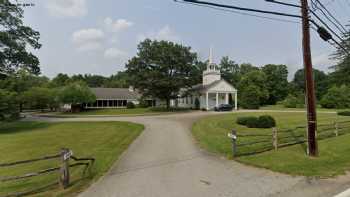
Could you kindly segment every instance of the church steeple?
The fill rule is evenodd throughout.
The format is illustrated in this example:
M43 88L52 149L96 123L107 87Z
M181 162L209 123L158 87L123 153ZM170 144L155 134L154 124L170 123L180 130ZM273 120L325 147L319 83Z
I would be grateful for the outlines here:
M207 85L219 80L221 80L221 75L220 71L217 67L213 62L213 51L211 46L209 54L209 61L207 67L207 68L203 73L203 85Z

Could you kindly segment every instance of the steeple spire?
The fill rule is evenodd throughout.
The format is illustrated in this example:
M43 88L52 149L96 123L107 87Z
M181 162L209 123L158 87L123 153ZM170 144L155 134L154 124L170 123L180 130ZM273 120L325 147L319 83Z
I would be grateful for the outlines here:
M210 49L209 60L209 65L213 64L213 50L211 45Z

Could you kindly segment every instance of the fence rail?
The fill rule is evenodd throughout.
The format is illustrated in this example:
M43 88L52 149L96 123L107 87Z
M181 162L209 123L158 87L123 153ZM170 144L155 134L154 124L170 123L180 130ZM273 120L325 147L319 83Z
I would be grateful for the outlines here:
M0 177L0 182L7 182L30 178L43 175L57 171L59 171L59 176L58 181L45 186L28 191L14 193L1 196L0 197L22 196L32 194L36 192L40 191L44 188L58 184L64 189L68 187L70 183L70 177L69 168L80 166L85 166L83 173L83 177L88 169L91 169L95 161L95 159L91 157L85 158L78 158L74 156L71 150L66 148L62 148L59 154L51 155L33 159L18 161L0 164L0 168L8 168L20 165L29 164L40 161L55 159L60 159L61 165L57 167L54 167L40 170L36 172L32 172L20 175L12 176ZM68 164L70 159L71 159L77 163Z
M265 133L241 134L235 130L232 130L232 133L228 135L232 139L233 147L233 157L241 156L250 155L264 152L272 150L277 150L280 148L303 143L307 142L306 129L308 128L305 126L298 126L291 129L281 129L273 128L271 134ZM329 138L336 137L350 133L350 121L338 121L331 124L322 124L318 125L317 135L317 139L321 140Z

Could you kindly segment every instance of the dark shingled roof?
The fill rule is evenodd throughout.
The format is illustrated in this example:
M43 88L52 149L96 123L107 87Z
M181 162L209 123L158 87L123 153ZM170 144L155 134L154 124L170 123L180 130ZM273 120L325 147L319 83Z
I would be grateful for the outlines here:
M141 95L137 92L136 91L132 92L127 88L90 88L92 92L96 95L97 100L107 99L124 100L135 100L139 99Z

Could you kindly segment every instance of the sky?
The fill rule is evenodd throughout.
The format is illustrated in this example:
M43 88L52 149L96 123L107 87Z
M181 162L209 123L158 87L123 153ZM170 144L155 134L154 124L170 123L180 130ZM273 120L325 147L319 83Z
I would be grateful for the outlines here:
M74 74L95 74L109 76L125 69L125 65L130 58L136 55L138 43L146 38L161 40L168 40L192 47L193 52L197 52L201 60L208 59L210 46L214 52L214 62L219 63L222 56L228 56L237 63L251 63L256 66L262 66L266 64L287 64L291 78L295 71L302 68L301 24L275 21L202 7L186 4L177 3L172 0L33 0L17 0L21 3L32 3L36 6L24 8L25 13L24 20L25 24L40 32L42 48L33 52L40 58L42 74L51 78L59 73ZM315 32L311 32L312 38L311 42L314 67L328 72L328 67L335 63L328 58L335 49L329 44L321 40ZM254 8L299 14L299 9L268 3L262 0L210 0L216 2ZM350 20L350 0L321 0L344 25ZM298 19L276 17L282 19L298 21ZM296 3L300 2L295 0L287 0L285 2Z

